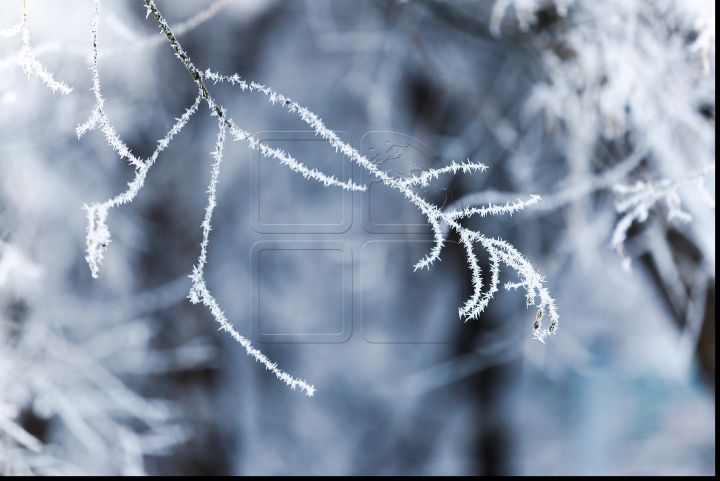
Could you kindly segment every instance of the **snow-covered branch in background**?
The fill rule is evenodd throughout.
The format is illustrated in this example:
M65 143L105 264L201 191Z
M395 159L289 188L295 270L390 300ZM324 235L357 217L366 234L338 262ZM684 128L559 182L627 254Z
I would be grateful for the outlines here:
M624 215L618 222L612 235L611 245L616 249L623 261L623 265L626 269L630 269L630 259L625 250L623 245L626 239L628 230L634 222L643 222L647 219L650 210L657 201L664 199L668 208L667 221L677 219L682 222L688 222L693 218L690 214L681 210L681 200L678 189L686 185L695 183L703 198L711 208L715 208L715 201L706 190L704 186L705 178L715 172L715 163L698 172L677 180L664 179L659 181L647 183L640 181L631 186L619 185L614 186L615 192L625 198L616 204L617 212Z
M108 19L111 27L121 35L131 41L132 46L128 48L100 50L98 54L101 59L109 58L116 55L153 48L162 44L168 40L162 32L147 38L137 38L130 28L121 22L117 17L112 16ZM218 0L192 17L185 21L173 26L173 33L179 37L193 30L213 18L230 5L231 0Z
M703 71L707 77L709 76L714 63L716 35L716 8L714 0L705 0L705 9L702 15L697 18L695 22L695 29L697 33L697 37L690 47L691 51L699 51L702 57Z
M520 30L523 32L528 32L531 26L537 22L537 17L536 13L546 2L542 0L496 0L492 8L489 29L491 34L496 37L501 37L501 26L510 6L514 7ZM559 16L564 17L567 15L569 6L575 0L554 0L554 5Z
M94 331L84 326L78 308L64 313L56 298L52 310L33 312L24 300L32 283L43 275L43 269L27 258L16 246L0 241L0 300L13 299L8 310L0 310L0 413L0 473L4 475L57 474L84 474L60 448L58 440L67 434L92 457L92 462L83 464L119 474L144 474L144 456L162 453L169 447L185 440L188 435L176 422L172 407L166 401L143 398L119 380L118 371L107 368L108 360L122 359L120 373L140 373L145 369L169 364L164 352L150 352L150 333L147 326L138 320L121 315L110 329L94 333L82 343L77 342L77 331ZM137 309L136 314L144 314L157 308L143 299L159 300L153 291L120 303ZM52 423L54 433L35 435L21 419L30 415L48 424L56 417L60 423ZM140 422L146 427L140 433L133 429L128 420ZM146 366L144 361L149 361L154 354L156 365ZM83 302L82 311L86 313L91 306ZM177 302L179 295L169 301ZM91 320L97 326L97 317ZM115 342L106 342L109 336Z
M645 143L636 147L634 152L616 165L599 175L578 181L574 184L551 193L542 195L542 203L536 204L530 214L535 214L555 210L577 201L585 198L596 191L610 189L627 177L632 171L638 167L649 151ZM511 192L503 192L492 190L485 190L468 194L455 201L447 207L446 211L461 209L465 209L491 203L500 204L507 204L517 198L519 194ZM532 193L527 196L533 197Z
M582 200L595 190L613 190L624 198L616 206L623 216L613 230L611 243L628 267L630 262L623 246L627 231L633 222L644 222L651 206L664 197L669 207L669 217L687 221L690 214L680 210L679 186L697 180L701 183L697 192L707 203L693 203L695 218L714 216L714 199L705 190L702 179L715 169L715 139L714 116L715 94L715 2L711 0L676 2L670 0L589 2L524 0L496 0L490 24L490 31L497 37L509 6L514 6L521 32L527 32L541 9L555 7L556 25L546 27L545 36L534 36L543 43L541 61L547 80L536 84L524 107L525 118L544 110L548 128L561 136L568 168L565 187L543 196L544 202L535 211L549 210ZM477 193L461 200L466 205L481 201L484 193ZM635 181L651 172L651 178L680 179L656 181ZM635 183L631 188L618 185ZM533 189L531 182L524 189Z

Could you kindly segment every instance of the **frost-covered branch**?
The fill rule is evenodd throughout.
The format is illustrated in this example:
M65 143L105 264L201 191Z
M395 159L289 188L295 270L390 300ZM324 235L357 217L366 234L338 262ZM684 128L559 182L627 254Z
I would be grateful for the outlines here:
M7 38L13 37L22 31L22 27L23 25L21 22L10 27L0 30L0 37Z
M252 346L249 340L239 334L228 320L216 301L207 288L204 277L204 268L207 262L207 249L211 227L212 213L216 204L216 191L219 175L226 132L226 126L224 120L219 118L219 131L215 149L212 154L214 161L212 169L208 203L202 225L203 233L200 256L191 276L192 285L189 297L193 305L201 302L209 309L213 316L221 324L221 329L227 332L246 349L247 353L265 366L269 370L293 389L298 387L310 397L314 394L315 388L304 381L296 379L278 368L276 363L274 363L260 351Z
M63 82L59 82L53 79L53 74L48 72L46 68L37 60L33 51L30 45L30 36L27 22L28 12L27 0L22 0L22 18L21 22L6 29L0 30L0 37L9 38L21 33L22 46L18 56L18 61L23 70L29 76L33 74L41 79L45 85L54 92L58 90L64 94L69 94L73 89Z
M467 320L475 318L481 313L496 291L499 280L499 266L501 262L516 270L522 281L514 287L522 286L526 289L528 298L540 297L540 309L547 309L552 320L548 329L543 329L539 319L534 322L534 331L537 338L542 339L548 334L557 331L558 319L554 302L545 288L540 287L544 281L523 256L507 242L492 240L479 233L462 227L458 220L466 215L455 212L443 212L441 208L427 201L413 190L414 185L426 186L428 181L442 173L483 171L487 168L483 165L470 163L458 164L454 162L449 166L439 169L432 169L416 174L408 179L398 179L381 169L351 146L341 141L335 132L327 128L319 117L307 109L285 97L264 88L259 90L269 96L271 103L286 107L291 112L295 113L314 130L316 134L329 142L332 147L368 171L373 179L399 191L426 216L434 234L435 245L429 254L415 265L416 269L428 267L439 257L444 245L444 237L441 226L442 221L459 233L461 241L465 246L470 266L473 273L474 294L464 307L459 309L459 315ZM482 293L481 275L473 251L473 243L479 243L487 252L495 266L490 291ZM532 196L530 200L504 206L493 206L468 212L468 216L477 213L482 215L512 213L540 200L538 196ZM226 77L206 72L204 76L208 79L230 81L244 89L252 88L252 84L245 83L238 76Z
M497 290L499 279L499 266L501 262L516 270L522 281L514 287L524 286L528 297L533 299L540 294L540 309L547 309L551 316L549 329L543 329L539 319L534 322L535 336L542 340L547 334L557 331L558 319L554 302L545 288L541 287L543 279L515 248L503 241L494 241L477 232L464 228L458 221L463 218L475 214L487 215L510 214L541 200L538 196L531 196L530 200L502 206L493 205L483 208L462 212L451 211L445 212L439 207L427 201L412 189L416 186L426 186L430 180L446 173L485 171L486 165L467 162L460 164L454 162L443 168L424 171L405 179L398 179L381 169L351 146L341 141L335 132L327 128L318 116L290 99L262 86L246 82L236 75L228 77L206 71L203 76L211 80L228 82L246 89L252 89L260 91L269 97L271 103L287 108L289 112L295 113L314 130L315 134L328 141L332 147L368 171L373 179L399 191L425 215L433 231L435 244L430 253L415 264L415 269L429 268L434 261L439 260L444 244L443 223L458 232L467 252L468 262L473 273L474 294L459 311L460 316L466 320L477 318ZM487 252L495 266L490 291L483 293L480 271L473 250L473 243L479 243Z
M273 157L292 170L301 174L306 178L310 178L322 183L326 186L337 186L349 191L362 191L367 190L365 186L358 185L351 181L343 182L316 169L309 168L280 149L273 149L258 141L247 131L240 128L230 118L220 117L225 119L225 123L236 140L242 140L247 141L250 147L261 152L266 157ZM215 82L226 82L240 87L242 91L260 92L268 96L270 103L288 106L291 112L295 112L302 108L284 96L276 93L267 87L254 82L249 83L243 80L236 74L232 76L223 76L208 70L204 72L197 71L194 66L190 63L192 70L188 68L192 72L196 72L201 78L206 78ZM216 104L210 97L211 106Z
M176 123L163 139L158 141L158 147L148 159L140 161L140 165L136 169L135 177L128 185L128 190L102 203L96 203L83 207L87 210L88 226L88 231L86 239L88 255L86 259L91 269L94 278L98 278L99 266L105 250L110 242L110 233L106 221L109 209L113 207L131 202L137 194L143 185L148 172L155 162L159 154L168 146L170 141L183 127L198 109L202 98L199 96L191 107L178 119ZM113 128L107 125L109 129Z
M327 186L337 186L347 190L364 191L366 187L349 181L344 182L317 170L309 168L280 149L273 149L253 138L249 132L239 127L210 93L204 81L227 82L248 91L261 93L267 96L271 104L287 108L289 112L296 114L336 150L369 172L372 179L398 190L425 215L434 233L435 245L429 254L415 265L416 269L428 267L439 257L444 244L442 223L457 231L466 250L473 277L474 293L458 313L467 320L478 317L498 289L501 263L517 271L521 281L511 286L525 288L528 302L540 296L540 312L546 309L552 317L549 328L543 329L538 315L533 325L535 336L541 340L549 333L554 333L559 322L554 302L542 284L544 280L516 249L504 241L490 238L462 226L459 220L476 214L485 215L511 214L538 201L539 197L533 196L527 201L447 212L426 200L412 189L426 186L440 175L484 171L487 167L481 164L468 163L455 163L439 169L430 169L407 178L398 179L385 172L349 145L341 141L335 132L327 128L319 117L306 108L265 86L241 79L238 75L224 76L208 70L203 72L196 67L180 44L153 0L145 0L148 16L152 14L176 54L193 78L198 89L198 97L193 105L159 144L155 153L147 160L137 159L117 135L104 111L98 69L97 31L99 16L99 0L95 0L92 35L93 45L93 90L96 100L96 105L88 121L76 129L79 136L99 126L109 144L136 169L136 176L126 192L101 204L88 207L88 259L93 275L97 277L99 263L111 237L105 222L109 208L132 200L141 186L149 169L170 140L197 110L201 101L205 100L213 116L217 117L219 132L213 155L213 164L208 203L202 225L203 237L199 258L191 277L193 284L189 295L191 302L204 304L224 330L240 343L250 355L294 389L298 387L312 397L314 387L285 373L235 330L207 288L204 276L212 214L216 201L216 191L223 148L227 130L237 140L243 140L266 156L275 158L292 170ZM481 245L488 253L491 263L491 281L489 290L482 292L483 282L474 249L476 243Z
M444 212L443 218L447 217L456 220L470 217L477 214L484 218L487 215L497 215L508 214L510 215L523 209L528 206L533 205L540 201L542 197L535 195L531 195L529 200L523 201L519 199L515 202L511 204L508 200L505 205L490 204L482 207L467 207L463 210L452 210Z
M93 80L92 90L96 101L95 107L87 121L76 128L76 132L79 138L83 136L86 132L93 130L100 126L100 130L104 133L109 144L112 148L118 152L121 158L127 158L130 163L138 170L143 164L142 160L134 156L125 143L120 139L112 125L104 110L104 98L102 97L98 67L98 49L97 34L99 21L100 7L100 0L94 0L93 21L91 36L93 48L93 60L92 64Z
M126 158L136 168L135 178L129 183L126 191L102 203L95 203L90 206L86 206L88 222L88 232L86 237L88 254L86 259L91 269L93 277L98 278L99 266L105 250L110 242L110 233L106 221L109 209L113 207L131 202L137 194L143 185L148 172L155 162L158 156L169 144L171 140L187 123L192 115L198 110L202 97L198 96L194 103L177 121L163 139L159 139L157 148L149 158L144 160L134 156L128 147L118 136L103 108L104 102L100 88L100 80L98 68L98 49L97 36L100 8L100 0L95 0L92 32L93 52L93 85L92 90L95 96L96 104L87 122L77 127L76 131L79 137L89 130L95 129L99 125L109 144L120 154L121 158Z
M410 187L418 186L426 188L433 179L438 179L441 174L450 174L455 175L459 172L465 173L472 173L476 171L485 172L488 168L486 165L478 163L472 163L468 160L466 163L459 164L454 161L449 165L438 169L429 169L420 173L419 175L414 175L408 178L401 180L401 184Z
M327 128L319 117L311 111L286 97L258 84L244 82L239 76L224 77L210 72L202 73L196 68L178 42L152 0L146 0L148 14L152 13L167 36L178 57L192 75L211 108L221 120L225 119L225 123L237 138L249 140L248 136L243 132L238 135L232 120L226 118L223 110L212 100L203 81L203 77L216 81L227 81L239 86L243 89L253 89L261 92L268 96L271 103L287 108L289 112L295 113L314 130L315 134L328 141L333 148L369 172L372 178L398 190L426 216L433 230L436 243L431 253L416 264L415 268L429 267L439 256L443 246L443 238L440 222L444 221L452 228L457 231L470 251L473 243L479 243L487 250L490 257L497 264L501 261L517 271L522 280L518 285L525 287L529 299L540 295L540 309L546 308L552 317L548 330L542 329L541 323L534 329L536 337L542 339L549 333L555 332L558 322L555 305L547 290L541 287L543 279L517 250L503 241L492 240L479 233L465 228L457 221L445 215L439 207L425 200L413 190L411 184L401 179L396 179L381 169L351 146L341 141L335 132ZM484 310L485 304L480 298L489 300L497 289L499 281L498 274L494 273L490 291L481 293L481 282L474 282L475 292L468 304L459 310L459 314L467 320L476 317ZM480 164L455 164L450 169L481 170L485 167ZM415 177L419 179L434 177L439 171L427 171ZM365 187L351 184L344 187L353 190L361 190ZM472 269L474 263L469 254L468 259ZM251 147L256 148L251 141ZM499 267L495 270L499 273Z

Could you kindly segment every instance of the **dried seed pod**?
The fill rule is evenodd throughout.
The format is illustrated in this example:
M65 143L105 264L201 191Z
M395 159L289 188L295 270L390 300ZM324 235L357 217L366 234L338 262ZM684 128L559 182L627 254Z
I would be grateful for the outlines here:
M550 325L548 329L548 330L550 333L554 333L557 327L557 321L555 321L553 320Z
M532 296L528 295L526 298L526 306L530 307L528 306L534 305L534 296Z
M542 308L538 310L536 314L536 321L538 321L542 319L544 313Z
M535 320L533 324L533 331L538 331L536 330L540 329L541 324L539 320Z

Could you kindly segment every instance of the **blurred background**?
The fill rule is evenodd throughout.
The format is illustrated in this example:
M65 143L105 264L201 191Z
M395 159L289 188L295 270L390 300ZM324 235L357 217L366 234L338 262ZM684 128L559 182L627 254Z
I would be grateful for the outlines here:
M432 247L432 237L419 212L401 196L375 182L312 133L297 116L269 103L265 96L218 84L208 88L240 127L316 169L370 186L365 193L322 187L238 142L226 142L206 269L207 285L233 325L284 370L316 386L314 398L287 388L219 328L205 307L188 302L189 276L199 254L217 123L204 105L161 155L134 203L110 210L108 224L113 237L96 280L85 262L85 206L122 193L135 173L96 130L78 139L75 130L93 110L91 55L92 2L88 0L27 0L32 52L54 77L75 89L67 95L51 91L17 64L22 37L0 38L0 470L4 474L330 474L711 475L715 473L715 210L715 67L715 2L648 0L590 2L566 0L428 1L156 1L196 66L261 83L309 108L348 143L396 177L468 159L488 165L488 172L441 177L418 193L445 207L512 202L536 193L544 200L513 216L473 218L463 225L514 244L543 275L561 314L558 332L541 343L531 338L534 315L521 292L501 290L478 320L461 322L456 311L473 290L464 254L451 235L441 261L420 273L411 268ZM136 155L145 158L197 96L197 88L140 0L102 3L99 28L99 70L106 111L115 129ZM659 185L665 178L676 182L667 194L647 197L622 246L610 245L620 219L616 186ZM22 1L0 2L0 30L22 20ZM484 274L490 270L485 252L477 249ZM504 269L501 281L516 281L512 269ZM677 218L678 204L692 219Z

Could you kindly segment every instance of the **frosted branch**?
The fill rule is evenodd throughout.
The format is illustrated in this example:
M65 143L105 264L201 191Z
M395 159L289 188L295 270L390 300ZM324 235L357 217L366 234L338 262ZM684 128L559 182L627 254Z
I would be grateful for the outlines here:
M529 200L525 201L519 199L513 203L507 202L503 205L491 204L481 207L467 207L463 210L453 210L444 212L442 216L456 220L470 217L474 215L478 214L482 217L489 215L498 215L507 214L511 215L514 213L524 209L524 208L535 204L541 200L541 197L537 195L531 195Z
M335 132L327 128L319 117L306 108L263 85L241 79L238 75L224 76L210 71L200 72L179 43L153 0L145 0L148 15L152 14L176 54L193 78L198 89L198 96L194 104L159 144L155 153L146 161L136 158L115 133L104 111L98 69L97 31L99 15L99 0L95 0L92 35L93 45L93 89L97 103L87 122L76 129L79 136L99 126L110 145L136 168L136 177L126 192L104 203L88 207L88 262L95 278L102 255L109 242L110 235L105 222L109 208L132 200L142 185L147 172L159 153L197 110L201 101L205 100L213 116L217 116L219 132L214 152L208 203L202 225L203 235L200 254L192 275L191 302L204 304L222 328L245 348L246 352L294 389L298 387L312 397L314 387L285 373L235 330L208 289L204 277L212 215L216 202L216 192L223 149L227 131L237 140L243 140L266 156L275 158L296 172L329 186L337 186L349 190L363 191L367 188L349 181L345 182L306 166L281 150L269 147L235 124L222 106L217 103L203 81L224 82L266 95L271 104L280 106L297 115L334 149L369 172L372 179L400 191L427 219L434 233L435 245L429 254L418 262L414 268L429 267L439 257L444 245L442 222L457 231L465 248L472 275L474 294L459 310L459 315L467 320L478 317L498 289L501 263L516 270L521 280L511 287L525 287L528 301L540 295L540 309L545 308L550 313L551 323L547 330L542 329L538 315L533 325L534 335L542 341L547 334L555 332L558 322L554 301L542 284L544 280L515 248L501 240L492 239L462 226L459 221L474 214L487 215L511 214L540 200L539 196L531 196L530 200L447 212L423 198L413 188L424 187L442 174L471 173L488 169L483 164L454 162L442 168L427 170L408 178L396 179L341 140ZM482 292L483 282L474 247L477 242L487 251L491 265L491 280L488 291Z
M238 138L250 139L251 136L237 127L227 115L225 111L213 98L203 83L202 74L194 65L187 54L182 48L171 31L166 21L157 8L153 0L146 0L148 15L152 14L169 40L178 57L192 75L199 90L199 98L204 98L208 104L213 115L217 116L220 130L213 155L214 161L209 192L208 204L202 225L203 231L203 239L201 243L201 252L191 277L193 284L189 296L192 303L202 302L210 311L223 330L228 332L232 337L244 347L247 353L262 364L293 389L299 388L309 396L314 394L316 388L305 381L297 379L283 371L260 351L252 346L249 340L239 334L228 320L216 301L207 288L204 276L204 268L207 261L207 249L211 227L211 221L212 213L216 204L216 188L218 180L226 129L228 129ZM261 150L261 144L255 142Z
M6 38L10 38L16 35L22 31L22 23L18 23L10 27L0 30L0 37Z
M401 184L410 187L412 186L427 187L432 179L438 179L441 174L450 174L455 175L459 172L465 174L472 173L477 171L484 172L489 168L485 165L480 163L472 163L469 161L459 164L454 161L449 165L438 169L429 169L402 180Z
M295 113L314 130L316 135L326 140L336 150L369 172L371 178L399 191L425 215L432 228L435 239L435 245L429 254L415 265L415 269L428 267L439 258L444 242L441 226L441 221L460 234L461 242L465 244L468 262L473 273L474 294L459 311L460 316L467 320L477 318L497 290L499 279L499 262L503 263L517 271L522 280L520 285L524 287L528 298L534 298L540 294L540 307L548 310L551 315L551 326L546 330L540 325L534 328L535 337L541 340L547 335L556 331L558 323L558 318L553 300L546 289L541 287L544 280L518 251L503 241L494 241L477 232L462 227L454 213L443 212L439 207L427 201L413 190L414 185L423 185L423 179L432 179L441 173L480 171L484 170L482 164L454 164L442 169L430 170L410 179L397 179L381 169L351 146L341 141L335 132L327 128L319 117L307 109L285 97L257 84L244 82L238 75L226 77L206 71L203 76L209 80L228 82L238 86L242 89L252 89L259 90L269 96L271 103L286 107L290 112ZM480 243L487 252L493 264L491 288L483 294L480 272L475 255L472 252L474 243ZM504 206L490 206L470 212L470 216L476 213L492 214L512 213L540 200L539 196L531 196L530 200Z
M351 181L343 182L316 169L311 169L280 149L273 149L258 141L248 132L237 127L229 118L227 124L236 140L246 140L252 149L258 150L266 157L274 157L292 170L301 174L306 178L310 178L322 183L326 186L338 186L346 190L355 191L365 191L367 187L355 184ZM288 98L274 92L266 86L253 82L249 83L243 80L236 74L232 76L223 76L208 70L200 73L201 77L215 82L226 82L238 86L244 91L259 92L265 94L271 103L288 106L293 111L303 108Z
M134 179L128 183L128 189L122 193L102 203L83 207L87 210L88 226L88 232L86 237L88 254L86 259L91 269L93 277L98 278L99 264L110 241L110 233L106 221L109 209L113 207L131 202L142 187L148 172L155 162L158 156L169 144L171 140L187 123L192 115L198 110L202 97L198 96L194 103L177 121L165 137L159 140L157 148L149 158L140 162L140 167L136 170Z
M203 233L200 256L191 276L192 286L189 297L193 305L201 302L207 307L217 322L221 325L221 329L227 332L246 349L247 353L261 363L281 380L294 389L298 387L311 397L316 389L305 381L296 379L280 369L260 351L252 346L249 340L239 334L228 320L216 301L207 288L204 277L204 268L207 262L207 249L211 227L211 220L213 211L216 204L216 194L226 130L225 121L220 117L218 138L212 156L214 160L209 191L208 203L202 225Z
M45 85L54 92L58 90L63 94L69 94L73 89L63 82L59 82L53 79L53 74L48 72L46 68L37 60L33 51L30 45L30 36L27 22L28 12L27 0L22 0L22 19L20 23L0 31L0 36L7 38L14 36L20 33L22 38L22 46L18 57L18 61L24 72L29 76L33 74L41 79Z

